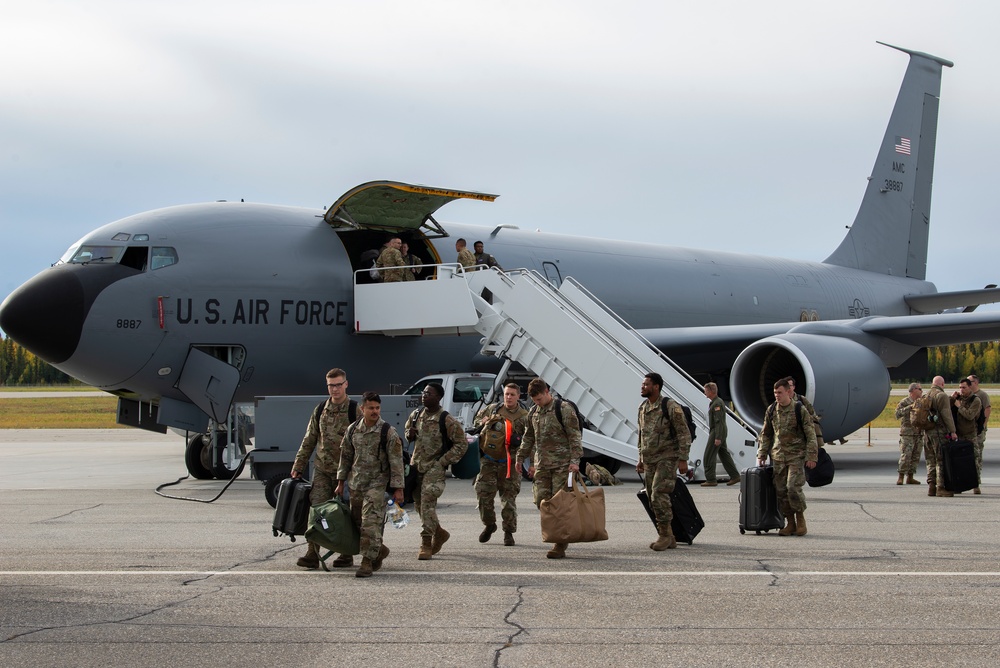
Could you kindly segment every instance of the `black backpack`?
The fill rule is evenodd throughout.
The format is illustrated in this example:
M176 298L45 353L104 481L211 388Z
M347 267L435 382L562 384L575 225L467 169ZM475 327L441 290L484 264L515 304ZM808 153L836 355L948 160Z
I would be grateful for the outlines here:
M675 401L681 408L690 433L691 440L694 441L696 434L696 426L694 422L690 408L687 406ZM669 418L668 405L669 397L663 397L661 400L661 410L663 417L671 426L672 438L677 439L676 430Z
M805 436L802 426L802 416L803 404L799 401L795 401L795 413L797 422L797 426L800 432ZM765 421L771 424L772 431L773 433L773 421L776 409L776 402L774 402L767 409Z
M358 402L352 399L353 400L349 400L348 411L348 417L349 423L354 423L357 419L357 412ZM318 425L319 418L321 415L328 400L324 400L318 404L313 413L312 417L312 421Z
M442 441L442 448L439 456L442 456L452 448L453 442L447 433L446 424L446 419L449 414L447 411L442 411L439 421L439 431ZM415 421L419 421L419 420L425 408L422 407L418 409Z

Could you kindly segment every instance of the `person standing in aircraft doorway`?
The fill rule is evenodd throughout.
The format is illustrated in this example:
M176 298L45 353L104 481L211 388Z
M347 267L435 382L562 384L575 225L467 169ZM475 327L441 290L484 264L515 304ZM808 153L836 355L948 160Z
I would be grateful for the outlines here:
M484 251L484 244L481 240L474 242L474 258L477 266L481 265L490 268L496 268L502 271L502 268L492 255Z
M645 473L645 486L651 508L656 519L658 539L649 545L652 550L659 551L676 548L677 544L671 526L673 515L670 494L674 491L678 472L684 474L688 471L687 460L690 452L691 436L683 410L679 404L672 399L661 397L663 382L662 375L650 371L643 379L640 392L645 401L638 407L639 441L639 460L635 468L639 474Z
M400 237L392 237L376 261L376 265L380 270L382 283L396 282L400 282L404 280L404 274L406 270L402 268L405 264L400 250L402 243Z
M467 247L467 241L463 238L459 238L456 242L455 247L458 254L457 258L457 262L462 266L465 271L473 271L476 264L474 255Z
M405 268L403 274L403 282L416 280L416 276L421 272L421 268L412 266L421 263L418 258L409 252L409 246L407 242L403 241L400 248L401 257L403 258Z

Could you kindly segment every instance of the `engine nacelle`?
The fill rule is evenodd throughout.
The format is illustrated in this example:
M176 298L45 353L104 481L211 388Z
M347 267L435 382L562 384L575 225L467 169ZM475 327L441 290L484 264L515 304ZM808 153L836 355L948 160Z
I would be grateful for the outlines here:
M762 339L748 346L737 358L732 369L731 388L733 402L740 415L759 430L762 426L766 409L773 401L773 383L786 376L792 376L796 382L796 391L810 400L821 419L824 439L828 442L850 434L878 416L886 405L891 388L888 371L879 357L866 347L852 340L840 337L790 333Z

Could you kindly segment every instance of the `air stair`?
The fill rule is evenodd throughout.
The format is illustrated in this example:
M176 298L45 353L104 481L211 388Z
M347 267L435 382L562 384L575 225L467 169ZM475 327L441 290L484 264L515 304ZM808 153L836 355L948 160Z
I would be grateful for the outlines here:
M659 372L664 379L664 393L689 407L698 430L689 461L700 475L700 455L707 433L707 403L701 385L670 360L576 281L569 277L557 288L536 272L525 270L502 272L496 270L464 271L458 265L436 265L436 280L381 284L355 284L355 328L361 334L404 335L481 335L482 353L515 362L546 380L557 394L575 403L595 429L584 431L584 446L591 450L633 464L637 462L639 388L646 372ZM755 464L755 434L752 428L732 412L727 412L728 444L739 469ZM384 309L386 303L407 304L403 309Z

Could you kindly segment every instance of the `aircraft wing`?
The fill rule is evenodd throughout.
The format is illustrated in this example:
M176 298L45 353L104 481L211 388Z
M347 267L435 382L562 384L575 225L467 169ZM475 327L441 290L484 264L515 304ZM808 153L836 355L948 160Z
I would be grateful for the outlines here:
M877 336L908 347L930 347L1000 339L1000 311L982 312L950 313L887 317L877 316L853 320L842 320L680 328L645 329L638 332L669 356L696 357L700 351L735 351L737 355L743 348L761 339L787 334L802 334L846 338L865 344L868 337Z
M992 285L982 289L951 292L922 294L905 296L904 300L911 309L924 314L941 312L946 309L965 308L970 311L979 305L1000 302L1000 288Z

